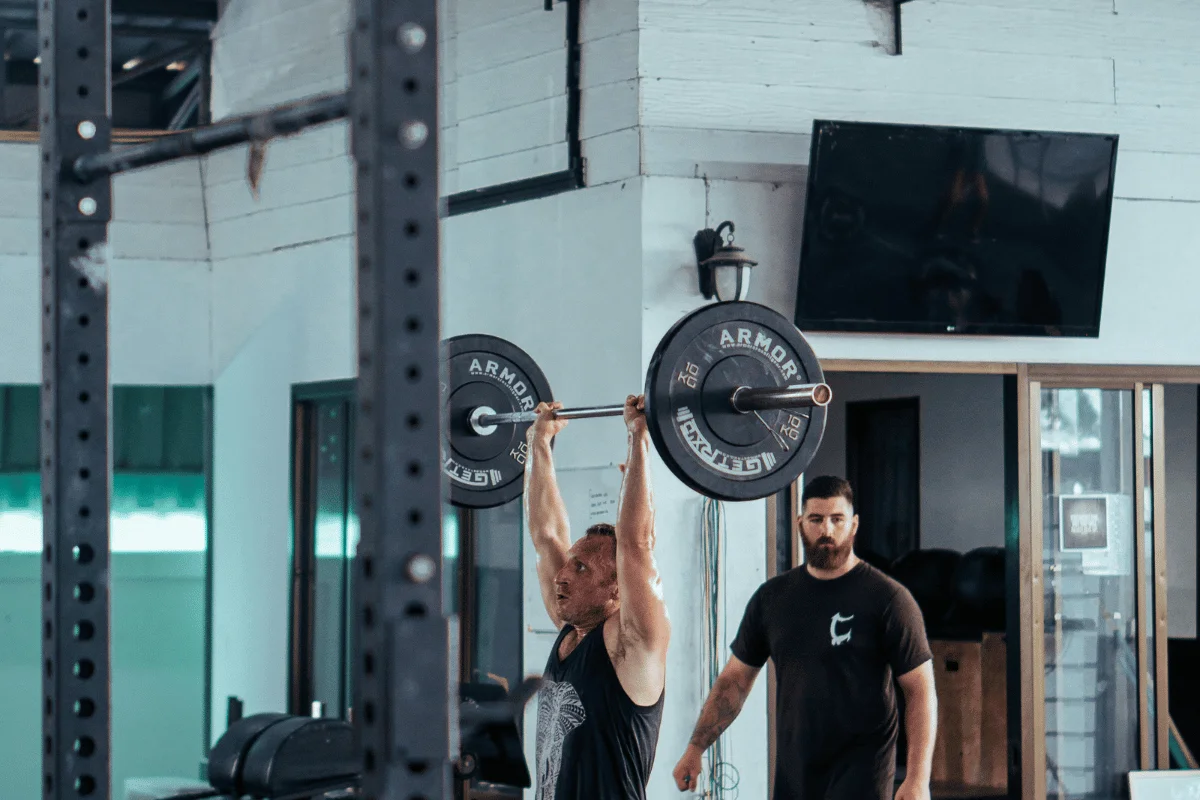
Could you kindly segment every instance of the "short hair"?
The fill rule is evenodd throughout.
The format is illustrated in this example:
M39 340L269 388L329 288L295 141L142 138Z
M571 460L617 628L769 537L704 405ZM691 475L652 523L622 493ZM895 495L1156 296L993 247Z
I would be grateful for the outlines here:
M827 499L842 497L854 508L854 492L849 482L842 477L825 475L812 479L805 487L802 495L801 506L802 509L809 499Z
M615 527L609 523L596 523L587 528L584 534L585 538L589 536L604 537L611 541L611 555L613 559L613 565L612 580L616 580L616 534Z
M614 525L608 523L597 523L590 526L585 532L585 536L592 535L613 537L615 541L616 534Z

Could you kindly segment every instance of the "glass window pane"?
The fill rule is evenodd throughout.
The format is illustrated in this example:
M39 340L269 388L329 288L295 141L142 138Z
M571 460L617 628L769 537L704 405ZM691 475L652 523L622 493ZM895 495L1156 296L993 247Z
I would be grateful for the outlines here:
M1152 766L1157 764L1156 710L1155 693L1155 666L1156 660L1155 637L1154 546L1154 511L1153 492L1154 480L1159 478L1153 474L1153 426L1160 423L1153 416L1152 392L1149 388L1142 391L1142 437L1144 480L1144 526L1142 546L1144 555L1143 574L1146 590L1145 596L1146 608L1144 632L1146 640L1145 661L1141 669L1147 677L1146 689L1148 697L1149 760Z
M1055 797L1119 798L1125 795L1125 773L1139 768L1136 560L1134 429L1133 392L1125 390L1061 389L1042 391L1043 552L1045 583L1045 717L1048 796Z
M517 500L500 507L477 511L473 534L473 573L474 591L470 675L473 682L494 682L513 688L522 681L522 580L523 508L521 501Z
M344 717L347 705L344 680L346 653L342 638L346 615L348 562L345 556L347 530L348 492L348 421L345 401L338 400L318 403L316 418L317 451L316 455L315 578L313 621L313 700L322 704L326 715Z

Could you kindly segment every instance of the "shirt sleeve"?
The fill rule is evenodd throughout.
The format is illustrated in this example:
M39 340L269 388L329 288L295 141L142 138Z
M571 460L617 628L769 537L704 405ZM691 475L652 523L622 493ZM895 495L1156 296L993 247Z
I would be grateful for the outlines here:
M932 654L927 638L922 612L907 589L900 588L893 597L884 614L884 636L886 648L886 654L894 676L899 677L932 659Z
M750 667L761 668L767 661L770 656L769 643L763 619L763 611L762 586L752 596L748 603L734 640L731 645L732 654Z

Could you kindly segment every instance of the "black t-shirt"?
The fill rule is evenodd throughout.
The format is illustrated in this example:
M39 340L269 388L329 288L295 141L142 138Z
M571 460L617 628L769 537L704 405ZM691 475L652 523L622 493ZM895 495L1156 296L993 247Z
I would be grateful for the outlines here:
M801 566L766 582L752 596L731 649L736 658L756 668L773 659L777 677L775 800L868 800L892 797L898 720L893 680L932 658L919 608L906 588L863 561L844 575L832 580L817 579Z
M624 691L606 649L602 625L589 632L565 659L559 659L559 647L572 626L564 626L548 659L538 697L535 788L537 800L645 800L645 789L652 768L658 739L665 693L651 706L637 706Z

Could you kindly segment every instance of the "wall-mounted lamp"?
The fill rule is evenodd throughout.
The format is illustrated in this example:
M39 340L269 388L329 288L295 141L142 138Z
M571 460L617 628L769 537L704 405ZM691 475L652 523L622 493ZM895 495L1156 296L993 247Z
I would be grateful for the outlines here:
M719 301L745 300L749 293L751 269L758 263L746 255L744 249L733 244L735 225L730 221L724 221L715 229L703 229L695 235L694 242L697 258L700 291L707 300L715 298ZM721 235L728 228L728 241L723 241Z

